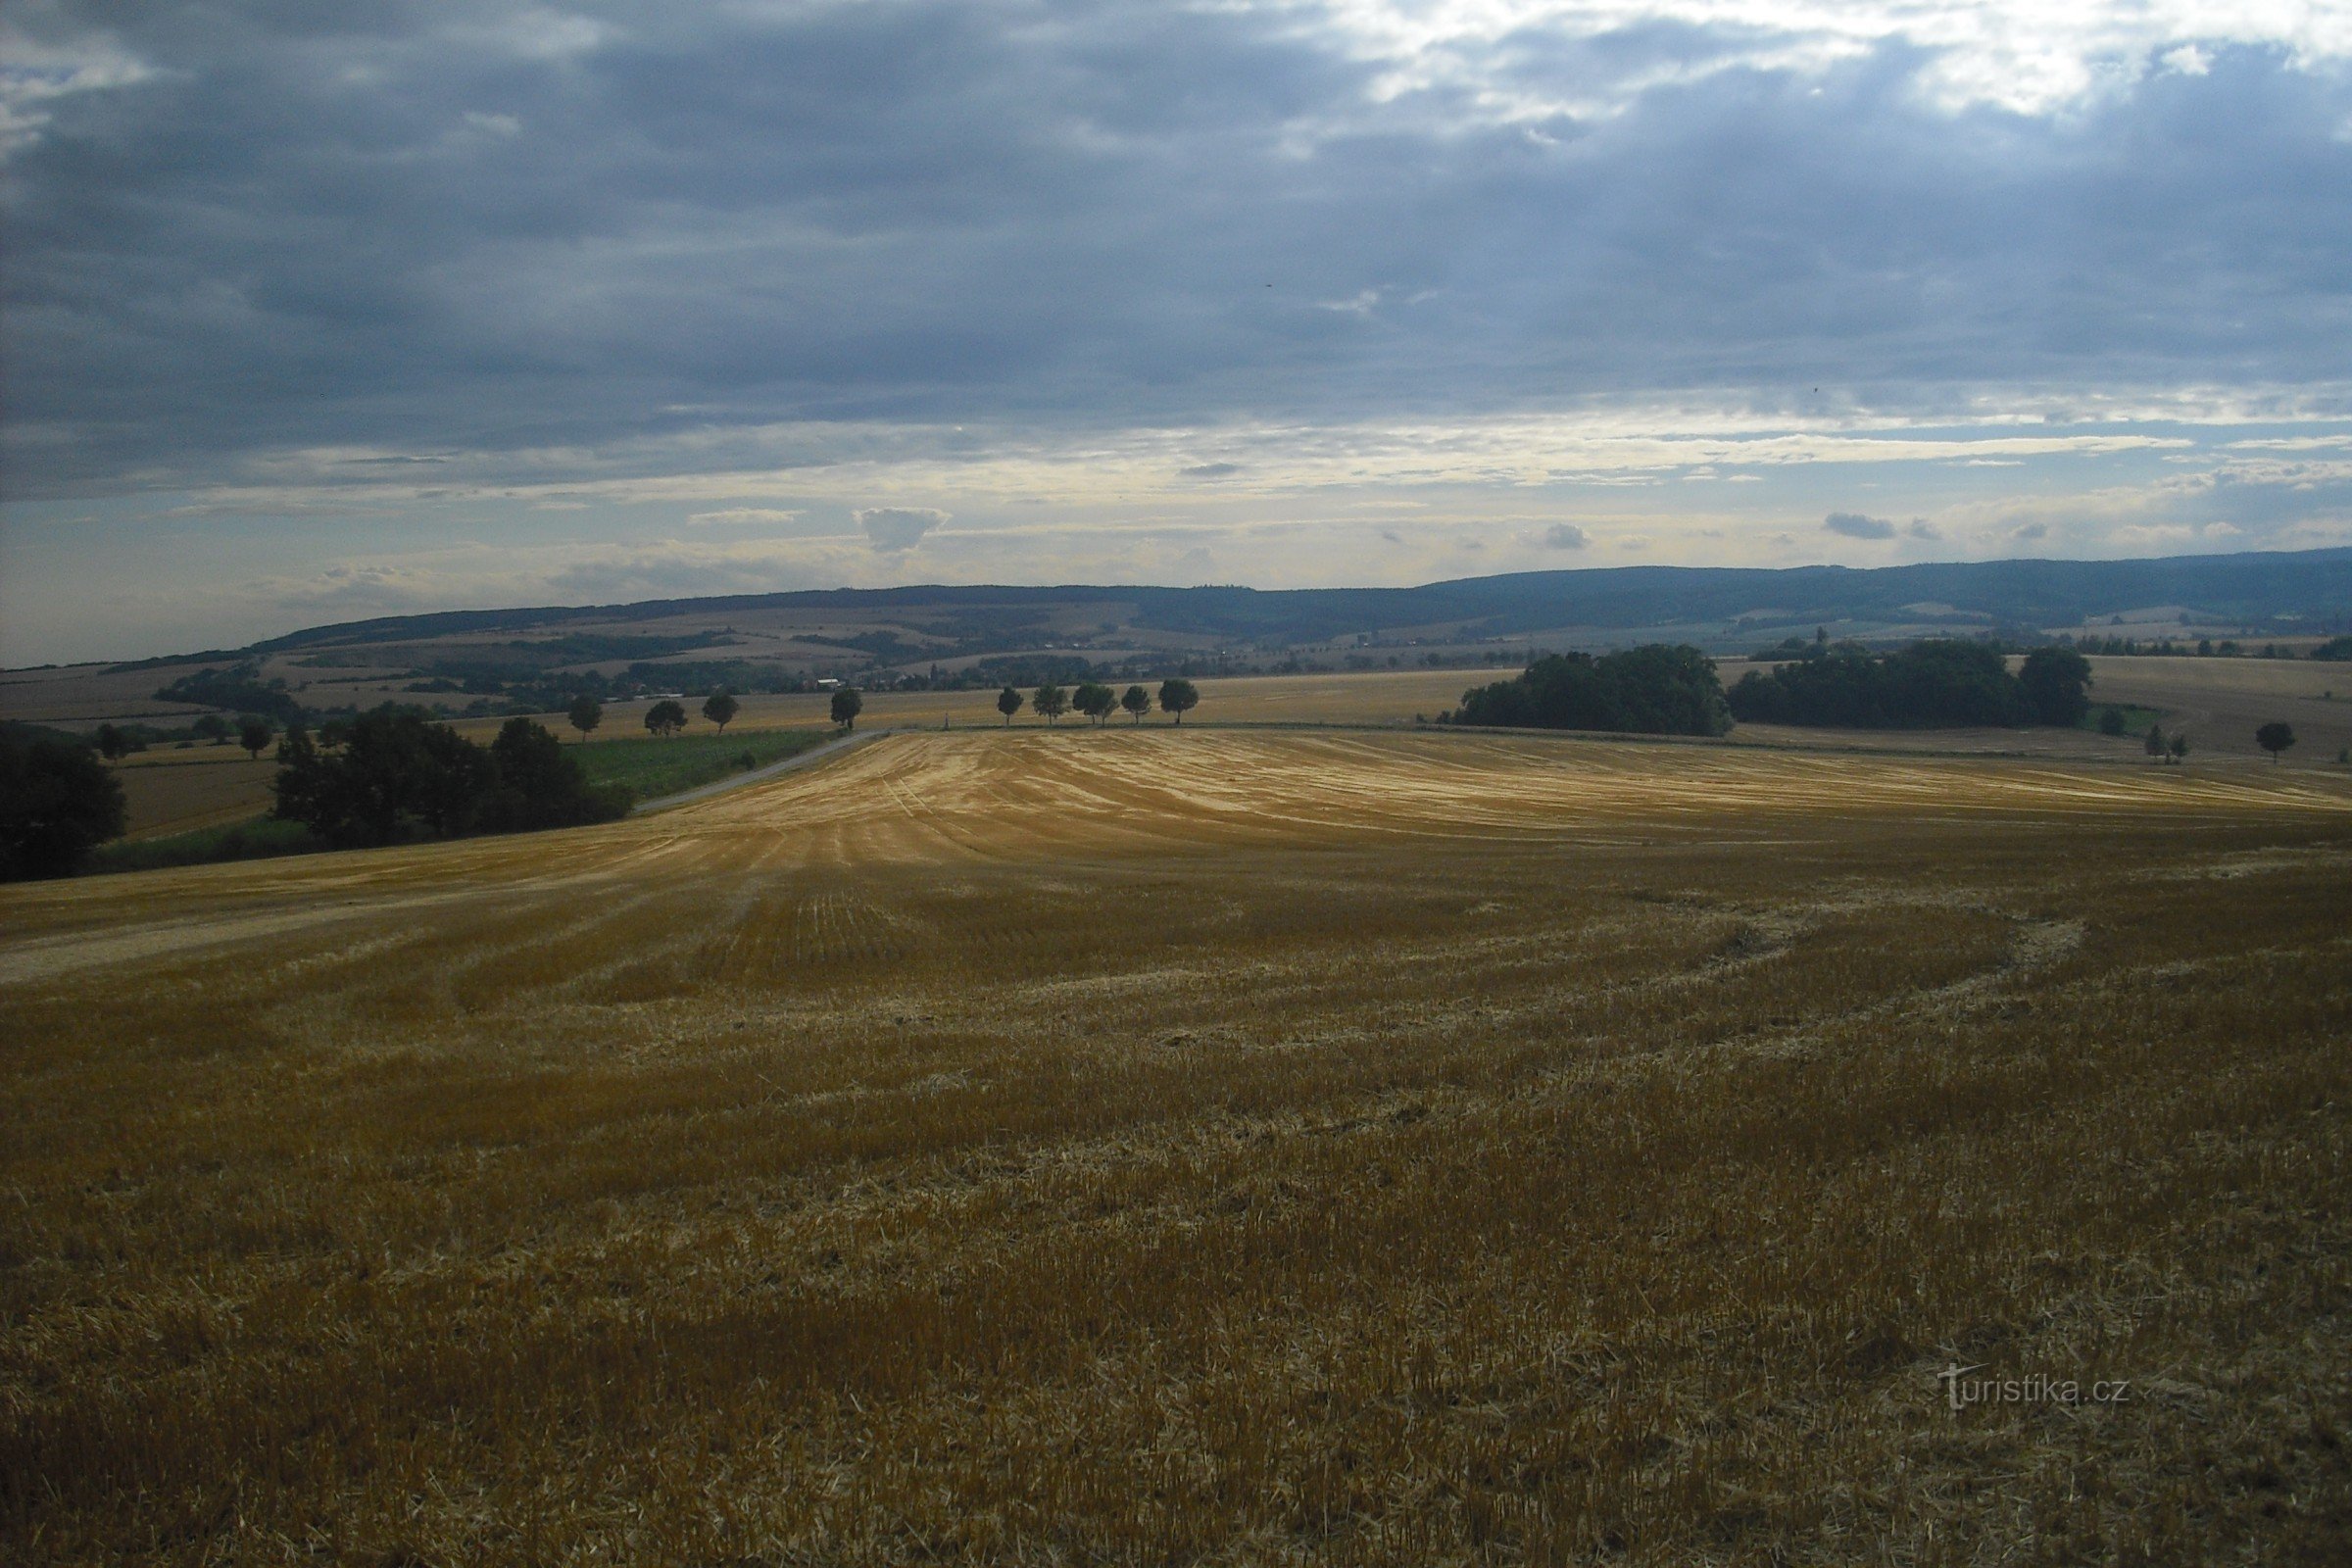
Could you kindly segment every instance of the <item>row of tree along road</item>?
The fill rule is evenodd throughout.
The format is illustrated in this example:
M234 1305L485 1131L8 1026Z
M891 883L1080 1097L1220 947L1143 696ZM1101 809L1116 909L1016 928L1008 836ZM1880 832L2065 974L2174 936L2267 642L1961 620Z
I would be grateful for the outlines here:
M1155 705L1181 725L1183 715L1200 704L1200 691L1190 679L1172 678L1161 682L1155 697L1143 685L1129 685L1123 694L1096 681L1079 682L1072 690L1052 682L1040 684L1028 695L1008 684L1000 691L995 705L1007 724L1026 707L1051 724L1073 711L1101 725L1123 709L1139 725ZM686 727L690 718L682 700L666 698L651 703L642 719L647 730L660 738L675 735ZM701 715L724 734L726 725L740 714L741 703L731 692L723 689L711 693L701 705ZM604 723L604 705L593 697L583 697L570 704L565 720L584 740ZM860 692L845 686L833 692L830 704L831 720L846 730L853 728L864 706Z
M1122 695L1101 682L1086 681L1067 691L1056 683L1040 684L1025 700L1019 689L1007 684L998 695L996 706L1007 725L1026 704L1051 725L1065 713L1073 710L1102 726L1115 711L1124 710L1138 725L1153 704L1153 697L1143 685L1130 685ZM1200 694L1191 680L1173 677L1160 683L1156 705L1180 726L1184 713L1198 706Z

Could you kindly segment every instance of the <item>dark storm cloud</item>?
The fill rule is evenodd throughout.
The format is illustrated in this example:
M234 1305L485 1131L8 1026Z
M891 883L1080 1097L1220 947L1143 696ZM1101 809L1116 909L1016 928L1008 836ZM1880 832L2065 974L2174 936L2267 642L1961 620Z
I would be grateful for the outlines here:
M1826 531L1845 537L1866 540L1885 540L1893 538L1897 530L1891 521L1852 513L1831 513L1825 517L1823 526Z
M51 96L8 164L5 317L12 485L20 494L137 485L145 474L226 472L238 456L289 446L491 452L675 435L720 463L733 430L790 420L900 420L1054 427L1459 415L1536 408L1593 393L1726 390L1800 414L1824 384L1896 411L1936 409L1974 385L2293 383L2341 375L2352 220L2346 84L2262 48L2220 49L2207 75L2163 74L2057 116L1931 107L1918 88L1928 57L1893 44L1823 72L1740 65L1757 32L1651 23L1581 39L1531 25L1465 67L1498 90L1573 106L1499 122L1450 78L1376 94L1380 67L1290 16L1110 4L917 4L719 8L603 5L566 15L503 5L24 5L15 25L46 46L104 47L140 66L119 84Z

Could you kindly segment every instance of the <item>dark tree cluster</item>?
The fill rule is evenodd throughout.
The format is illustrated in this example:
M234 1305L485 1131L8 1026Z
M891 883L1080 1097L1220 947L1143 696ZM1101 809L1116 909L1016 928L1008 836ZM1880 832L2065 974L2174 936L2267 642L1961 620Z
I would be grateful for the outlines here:
M7 726L0 729L0 881L63 875L76 869L92 848L122 833L126 824L126 808L120 782L91 750L68 740L46 735L26 735Z
M420 833L438 838L472 832L525 831L610 820L625 814L630 802L625 791L593 788L555 736L528 718L512 718L487 749L416 710L386 705L314 738L301 728L290 731L279 748L280 770L273 784L276 817L303 823L338 847L381 845Z
M282 678L262 679L257 662L244 662L224 669L203 669L177 679L155 692L156 700L188 704L247 713L286 723L298 722L304 711Z
M1750 670L1728 694L1730 712L1740 721L1852 728L2015 727L2032 725L2075 726L2087 714L2091 670L2081 653L2049 646L2030 653L2014 676L1996 647L1974 641L1932 638L1881 656L1850 642L1812 651L1770 673Z
M1517 678L1468 690L1450 721L1461 724L1506 727L1587 729L1630 733L1721 735L1732 726L1714 662L1694 647L1660 644L1596 657L1581 653L1538 657Z

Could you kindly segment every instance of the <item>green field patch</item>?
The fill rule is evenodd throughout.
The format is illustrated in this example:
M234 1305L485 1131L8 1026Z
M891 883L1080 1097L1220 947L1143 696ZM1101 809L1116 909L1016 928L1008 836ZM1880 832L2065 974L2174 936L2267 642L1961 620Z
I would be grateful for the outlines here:
M2134 738L2144 737L2150 727L2162 720L2162 710L2131 705L2094 703L2075 727L2096 733L2103 733L2103 715L2111 707L2122 714L2122 735Z
M134 871L312 853L329 847L304 824L261 816L246 821L139 841L118 841L101 846L90 854L88 869L98 872Z
M723 735L718 733L614 741L571 747L569 751L593 785L620 785L630 789L641 802L699 787L807 752L836 736L831 728L790 728Z

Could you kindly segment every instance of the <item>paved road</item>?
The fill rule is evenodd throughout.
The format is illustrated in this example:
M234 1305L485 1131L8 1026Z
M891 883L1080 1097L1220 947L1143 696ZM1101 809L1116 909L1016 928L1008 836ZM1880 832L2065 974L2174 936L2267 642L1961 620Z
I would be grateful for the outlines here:
M747 771L690 790L639 803L633 808L632 814L640 814L685 805L831 759L896 732L890 728L854 733L759 768Z

